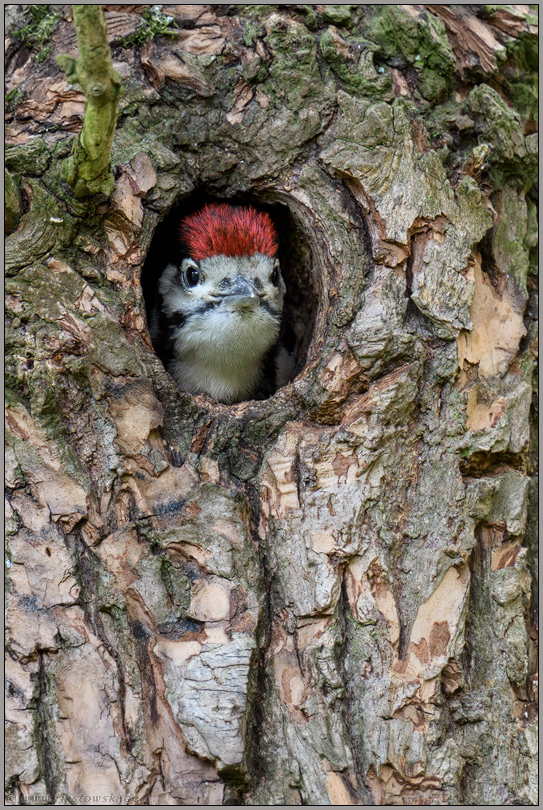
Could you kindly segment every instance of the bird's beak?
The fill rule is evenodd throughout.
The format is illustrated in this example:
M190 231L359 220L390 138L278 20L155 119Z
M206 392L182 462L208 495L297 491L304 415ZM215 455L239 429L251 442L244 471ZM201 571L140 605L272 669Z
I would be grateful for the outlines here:
M221 296L227 304L238 309L255 308L259 302L259 295L252 283L239 273L237 276L230 280L228 287L221 292Z
M230 296L239 296L253 298L257 296L257 292L251 282L241 275L239 273L231 282L230 288L223 294Z

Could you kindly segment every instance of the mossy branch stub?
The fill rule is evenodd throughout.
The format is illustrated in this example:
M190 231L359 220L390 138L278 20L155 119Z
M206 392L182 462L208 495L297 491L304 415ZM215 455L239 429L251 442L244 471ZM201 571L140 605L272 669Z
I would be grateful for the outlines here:
M58 57L57 61L67 74L69 81L78 81L86 97L85 116L82 130L75 141L72 153L63 166L63 175L73 190L76 197L82 197L101 192L109 196L115 191L115 183L110 164L112 143L115 132L117 109L121 91L119 74L114 70L107 38L107 28L102 8L98 5L72 5L80 55L80 59L75 61L65 56Z

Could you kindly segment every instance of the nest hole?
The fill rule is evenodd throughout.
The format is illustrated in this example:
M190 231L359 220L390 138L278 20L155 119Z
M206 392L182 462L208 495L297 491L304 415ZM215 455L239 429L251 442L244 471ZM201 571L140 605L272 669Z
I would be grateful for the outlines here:
M198 211L206 204L225 202L232 205L252 205L255 209L268 213L275 225L279 241L278 256L287 291L284 307L284 318L294 334L295 344L295 369L292 379L296 377L304 367L312 337L318 302L318 294L314 277L311 250L302 227L286 203L247 195L224 199L199 191L176 203L156 227L141 273L141 283L146 309L148 324L158 301L158 284L164 268L171 262L180 264L185 255L179 236L179 224L182 219ZM170 359L157 343L153 348L166 369Z

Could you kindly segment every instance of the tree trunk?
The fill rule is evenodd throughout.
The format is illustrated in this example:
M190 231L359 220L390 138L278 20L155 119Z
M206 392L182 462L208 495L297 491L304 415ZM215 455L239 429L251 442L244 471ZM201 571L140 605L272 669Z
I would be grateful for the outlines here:
M80 126L85 99L53 62L58 53L78 56L70 6L9 6L7 167L10 173L7 254L8 710L7 803L187 805L536 805L535 628L531 575L535 569L535 453L530 430L535 343L536 143L534 72L537 68L534 6L352 5L169 5L162 8L105 6L114 64L124 83L112 155L116 194L76 201L60 173ZM295 379L269 399L228 406L180 392L152 348L145 319L176 217L208 198L249 202L271 212L280 232L291 322L299 341Z

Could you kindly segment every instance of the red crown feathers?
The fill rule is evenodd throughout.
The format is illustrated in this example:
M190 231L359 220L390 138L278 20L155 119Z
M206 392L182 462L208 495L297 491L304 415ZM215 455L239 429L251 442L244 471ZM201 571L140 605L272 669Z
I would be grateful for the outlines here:
M273 224L268 214L256 211L253 207L238 207L227 204L212 203L206 206L199 212L183 219L180 224L180 233L189 250L190 256L197 261L216 255L235 256L250 256L259 253L274 257L278 248L277 235Z

